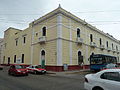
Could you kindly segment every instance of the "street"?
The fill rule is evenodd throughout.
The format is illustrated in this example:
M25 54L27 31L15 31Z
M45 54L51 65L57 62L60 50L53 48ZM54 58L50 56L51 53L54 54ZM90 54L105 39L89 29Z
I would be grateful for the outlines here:
M45 75L39 75L29 74L29 76L10 76L7 74L7 70L1 70L0 73L0 90L84 90L83 83L84 85L84 75L78 74L69 74L69 73L65 75L63 75L49 74L49 73Z

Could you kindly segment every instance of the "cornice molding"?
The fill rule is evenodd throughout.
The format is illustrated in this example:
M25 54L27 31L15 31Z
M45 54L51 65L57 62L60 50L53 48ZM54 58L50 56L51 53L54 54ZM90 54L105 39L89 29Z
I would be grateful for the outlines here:
M85 26L95 31L96 32L97 32L111 39L112 40L113 40L118 43L120 43L120 41L116 39L113 37L112 37L109 35L98 29L85 21L76 16L71 13L60 7L58 7L58 8L47 14L32 22L31 24L33 24L33 27L34 26L49 18L54 16L57 15L61 14L74 20L79 23L80 23ZM35 23L33 23L33 22L34 22ZM57 22L56 21L56 23L57 23Z

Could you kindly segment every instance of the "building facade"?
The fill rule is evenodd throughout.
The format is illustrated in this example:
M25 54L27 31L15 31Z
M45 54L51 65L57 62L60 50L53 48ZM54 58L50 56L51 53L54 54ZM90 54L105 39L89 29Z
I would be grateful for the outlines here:
M0 38L0 65L2 63L3 57L3 45L4 47L3 43L3 40L4 39Z
M116 56L118 58L118 62L120 62L119 60L120 56L120 41L116 39L110 35L103 32L94 27L83 20L82 20L69 12L68 12L59 6L58 8L42 17L30 23L28 28L24 30L20 30L12 28L9 28L5 31L4 36L4 47L3 64L13 64L18 63L29 64L38 64L46 67L47 70L60 71L62 71L64 66L68 66L69 71L70 70L81 69L83 64L86 69L89 65L89 58L92 53L97 54L103 54Z

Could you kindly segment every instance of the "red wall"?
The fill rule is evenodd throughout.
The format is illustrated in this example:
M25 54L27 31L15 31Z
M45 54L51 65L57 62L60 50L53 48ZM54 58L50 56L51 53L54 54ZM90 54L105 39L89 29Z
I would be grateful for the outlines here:
M45 67L47 71L54 71L59 72L64 71L64 67L62 66L47 66ZM76 70L89 69L89 65L80 66L78 65L69 65L68 68L68 70Z

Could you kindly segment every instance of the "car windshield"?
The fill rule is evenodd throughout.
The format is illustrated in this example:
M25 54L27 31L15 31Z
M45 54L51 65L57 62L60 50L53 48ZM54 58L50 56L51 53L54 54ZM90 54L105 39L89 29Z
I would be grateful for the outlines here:
M35 68L41 68L41 66L37 65L39 66L35 66Z
M22 65L16 65L16 67L15 65L16 69L21 69L26 68Z

